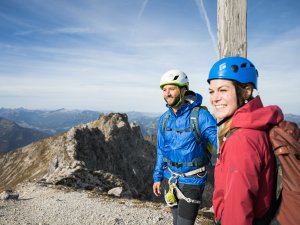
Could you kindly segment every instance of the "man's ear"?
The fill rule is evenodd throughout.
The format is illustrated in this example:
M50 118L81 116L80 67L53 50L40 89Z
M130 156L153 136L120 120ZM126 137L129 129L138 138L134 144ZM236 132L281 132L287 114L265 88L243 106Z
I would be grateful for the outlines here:
M180 90L182 96L184 96L187 90L186 87L181 87Z

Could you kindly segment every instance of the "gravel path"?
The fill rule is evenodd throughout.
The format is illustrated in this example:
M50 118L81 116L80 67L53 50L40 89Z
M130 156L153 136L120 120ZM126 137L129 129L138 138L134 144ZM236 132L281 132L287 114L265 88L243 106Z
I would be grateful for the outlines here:
M164 204L148 202L142 202L137 200L133 200L114 198L85 191L80 192L71 190L64 188L60 189L42 186L37 184L30 183L18 187L17 191L19 194L19 200L0 200L0 225L54 225L58 224L63 225L161 225L172 224L172 216L168 209ZM210 220L199 217L197 224L212 224Z

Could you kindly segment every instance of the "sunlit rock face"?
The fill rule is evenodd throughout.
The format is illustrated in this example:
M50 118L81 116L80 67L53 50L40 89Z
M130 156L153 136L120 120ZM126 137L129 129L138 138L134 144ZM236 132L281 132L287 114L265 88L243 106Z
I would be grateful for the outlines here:
M8 189L21 182L28 180L33 180L56 184L62 184L77 188L91 189L95 189L99 191L107 191L120 185L125 194L147 199L151 198L152 174L155 161L155 147L143 138L138 126L129 124L128 119L126 114L112 113L99 118L91 123L81 125L71 128L68 132L33 143L15 151L0 155L0 190Z

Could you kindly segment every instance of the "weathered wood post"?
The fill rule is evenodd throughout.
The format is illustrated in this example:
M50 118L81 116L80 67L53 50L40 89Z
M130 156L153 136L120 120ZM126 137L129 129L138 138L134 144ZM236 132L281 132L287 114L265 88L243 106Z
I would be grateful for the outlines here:
M240 56L247 57L247 0L218 0L218 11L217 15L218 31L218 43L219 57L220 59L225 57L238 55Z

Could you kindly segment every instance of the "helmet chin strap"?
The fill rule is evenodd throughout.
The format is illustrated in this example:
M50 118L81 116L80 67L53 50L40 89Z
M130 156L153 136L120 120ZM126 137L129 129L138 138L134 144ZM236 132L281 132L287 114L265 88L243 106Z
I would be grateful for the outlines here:
M181 104L183 101L183 97L181 93L180 91L179 95L176 96L175 101L178 101L173 104L171 105L167 104L172 108L178 108Z
M183 97L181 93L180 91L179 100L175 106L173 107L177 107L176 108L180 106L180 105L183 101Z
M231 115L222 119L217 123L217 127L221 126L221 125L230 119L233 115Z

